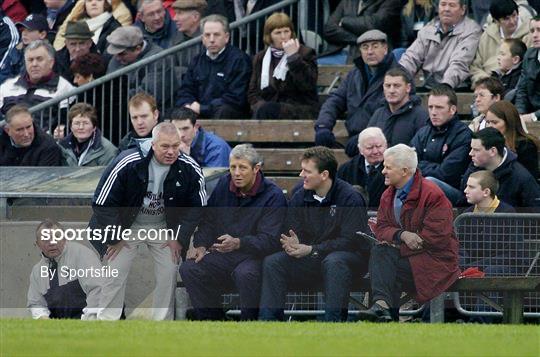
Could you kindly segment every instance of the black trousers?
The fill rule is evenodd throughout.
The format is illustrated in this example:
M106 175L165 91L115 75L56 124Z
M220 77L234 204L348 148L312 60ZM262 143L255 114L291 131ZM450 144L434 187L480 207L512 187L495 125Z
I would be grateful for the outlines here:
M413 292L416 290L414 283L411 266L407 257L401 257L399 249L386 245L376 245L371 249L370 264L370 273L373 301L382 300L386 302L391 308L399 309L399 302L402 291Z

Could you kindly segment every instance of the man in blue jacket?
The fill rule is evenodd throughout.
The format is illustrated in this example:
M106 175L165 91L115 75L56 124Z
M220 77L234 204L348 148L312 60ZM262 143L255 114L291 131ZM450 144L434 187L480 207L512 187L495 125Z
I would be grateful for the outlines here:
M469 165L470 159L468 154L471 141L471 132L467 126L459 120L457 113L457 97L455 91L447 85L437 85L430 91L428 99L428 108L430 119L429 124L420 129L412 139L410 145L415 148L418 156L418 167L422 173L423 177L436 183L443 191L452 204L456 205L463 197L462 190L459 190L461 177Z
M286 294L290 287L318 286L322 281L326 304L325 321L343 321L346 317L348 301L354 277L361 278L367 272L369 257L369 245L355 235L359 231L368 232L365 203L359 192L346 182L336 178L337 161L332 151L324 147L313 147L304 152L301 163L302 169L300 175L303 179L303 187L298 189L291 199L287 217L286 233L281 235L282 250L265 258L263 265L263 283L261 292L260 315L261 320L282 320Z
M177 93L176 106L185 106L191 109L202 118L235 119L246 117L248 109L247 102L247 91L252 69L251 61L247 55L237 48L229 44L230 33L227 19L219 15L210 15L201 20L201 26L203 31L202 38L203 44L206 50L193 58L186 73L183 77L181 86Z
M346 150L347 154L352 157L358 153L357 144L357 134L367 127L370 118L376 109L384 104L383 85L384 75L388 69L399 66L392 53L388 51L387 35L379 30L371 30L366 32L357 39L357 43L360 49L361 56L355 60L355 68L349 72L336 91L332 92L321 108L318 119L315 123L315 144L332 147L337 143L332 131L337 119L347 113L345 124L350 138Z
M197 115L191 109L184 107L179 108L174 108L169 114L170 121L175 125L179 132L181 140L181 151L195 159L200 166L205 167L229 167L229 156L231 149L227 142L220 137L210 132L205 131L197 122Z
M221 297L221 293L232 285L238 290L240 296L241 320L252 320L257 318L260 293L261 275L261 261L265 256L274 252L279 248L279 235L286 212L286 199L279 187L265 178L261 170L262 160L252 146L247 143L234 147L230 155L230 174L221 178L209 199L207 208L193 242L193 249L188 252L187 261L180 266L180 274L189 294L197 318L203 320L218 320L224 318Z

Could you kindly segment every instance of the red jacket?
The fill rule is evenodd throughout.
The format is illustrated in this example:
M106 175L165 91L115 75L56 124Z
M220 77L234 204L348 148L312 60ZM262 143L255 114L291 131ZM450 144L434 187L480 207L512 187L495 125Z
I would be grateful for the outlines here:
M21 22L26 18L27 12L24 6L17 0L3 0L1 7L7 16L11 18L14 23Z
M417 233L424 240L423 249L416 251L411 250L402 242L400 248L401 255L408 258L411 266L417 293L415 299L421 303L425 302L439 295L447 289L459 276L458 257L459 244L453 229L453 214L451 204L437 185L423 178L419 170L417 170L411 189L402 207L400 221L404 223L402 228L395 222L393 204L395 188L391 186L383 193L377 215L377 222L374 231L378 240L383 241L394 242L394 236L398 231L403 230Z

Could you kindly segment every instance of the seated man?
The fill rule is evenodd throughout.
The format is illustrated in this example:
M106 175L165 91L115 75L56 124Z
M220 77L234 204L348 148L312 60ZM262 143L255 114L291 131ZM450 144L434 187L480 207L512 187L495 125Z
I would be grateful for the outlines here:
M137 26L124 26L116 29L106 38L108 43L107 53L113 56L108 65L107 73L111 73L121 68L154 55L162 51L162 48L144 39L142 32ZM157 102L161 102L163 93L167 94L171 92L171 88L176 81L175 77L171 79L169 72L171 71L170 61L166 61L155 64L149 64L127 74L127 88L126 93L131 96L141 90L145 90L151 94L156 98Z
M521 75L523 60L528 47L521 40L509 38L502 41L499 50L499 54L497 59L498 63L498 67L493 71L491 75L499 79L503 84L505 90L504 95L505 99L512 101L514 101L515 95L514 89L516 88L518 81ZM505 97L510 91L514 92L511 96Z
M138 20L135 21L134 25L140 28L144 37L148 42L156 45L164 49L171 47L173 38L176 36L177 30L175 23L173 22L169 13L164 7L163 0L143 0L138 2Z
M314 147L305 150L301 161L302 169L300 175L303 179L303 187L298 189L291 199L287 217L286 233L281 235L282 251L266 257L263 264L263 281L260 306L261 310L260 320L283 320L283 313L288 287L303 286L318 286L321 281L325 295L325 321L342 321L346 319L349 296L355 277L362 277L366 274L369 251L369 246L356 237L356 232L368 230L365 203L360 194L349 184L335 177L337 169L337 162L332 151L324 147Z
M414 77L421 68L424 74L425 81L424 86L430 88L437 84L446 84L454 88L464 85L464 81L470 77L469 67L475 56L481 34L481 29L477 23L466 16L467 5L465 0L440 0L438 8L439 17L433 20L418 32L418 37L402 56L399 63Z
M387 141L381 129L377 127L368 127L361 132L358 137L358 144L359 154L349 161L341 165L337 172L337 178L341 179L354 186L359 186L362 190L363 195L366 200L366 206L376 210L379 206L380 198L385 190L384 177L382 174L383 165L383 154L387 147Z
M503 201L500 201L496 194L499 189L499 184L493 173L488 170L479 170L469 175L464 192L468 203L472 205L463 212L488 213L510 213L515 212L515 209L511 206Z
M131 122L133 129L128 132L122 139L119 145L119 150L122 151L140 146L141 143L148 140L152 137L152 130L158 123L160 114L154 97L144 92L140 92L133 96L129 101L128 105Z
M492 2L489 11L494 21L487 26L480 38L477 52L474 60L470 67L471 76L473 87L479 79L483 78L490 77L492 72L498 68L498 60L499 48L503 40L512 38L522 40L528 35L529 29L530 13L525 11L519 12L518 6L514 0L498 0Z
M465 172L470 161L468 154L471 138L471 132L466 125L460 121L457 112L457 98L456 93L445 85L440 85L433 88L429 93L428 106L430 121L428 125L420 129L411 141L411 146L415 148L418 156L418 167L426 179L433 181L442 189L453 204L457 204L462 198L462 193L459 189L461 175Z
M207 2L204 0L177 0L171 5L174 10L174 21L176 25L177 32L172 40L172 46L177 45L197 37L201 35L200 22L207 6ZM188 66L192 58L200 53L203 46L199 45L178 52L175 55L175 64L185 68Z
M459 243L454 232L452 206L441 190L433 183L425 179L417 168L418 161L414 149L403 144L399 144L386 150L384 154L384 167L385 183L390 186L382 196L374 232L379 243L372 247L369 270L370 273L373 305L370 309L359 312L359 319L383 322L392 321L390 309L399 310L399 302L402 291L414 292L414 299L421 304L441 294L459 278L458 255Z
M230 174L221 178L211 195L202 221L194 238L193 249L188 252L187 261L180 266L180 274L188 292L195 311L196 318L202 320L218 320L224 318L221 295L231 285L235 286L240 296L241 320L253 320L257 318L260 294L261 276L261 260L267 255L275 252L279 245L278 238L282 223L285 218L287 202L280 188L273 182L265 178L261 170L262 159L251 145L243 144L234 147L230 155Z
M32 116L27 107L22 105L15 105L7 112L4 126L0 134L0 166L60 166L62 158L61 151L52 137L42 131L38 126L34 124Z
M176 106L185 106L191 109L202 118L231 119L240 119L246 117L248 112L247 99L247 93L252 67L249 57L243 52L229 43L229 25L227 19L219 15L211 15L204 18L201 22L201 26L203 34L202 40L206 51L194 57L189 66L188 70L183 77L182 85L177 94L176 101Z
M478 131L486 127L486 115L490 106L495 103L503 99L504 91L504 87L502 83L499 79L491 77L481 78L476 82L474 90L475 105L479 115L474 118L469 125L469 128L474 132Z
M345 80L343 80L337 90L333 91L322 106L318 118L315 123L315 144L330 147L336 146L335 136L332 131L338 118L347 114L345 123L350 139L347 145L347 153L351 158L357 154L357 134L367 127L370 118L381 103L384 96L382 86L384 75L388 69L399 66L392 53L388 51L387 35L377 29L366 32L356 40L360 50L361 56L356 59L354 69L349 72Z
M65 240L62 236L63 227L57 222L46 220L38 225L36 232L36 244L41 252L41 260L33 267L30 277L30 283L27 298L27 305L34 319L65 318L81 319L85 320L96 319L99 308L99 301L103 278L94 276L95 271L105 272L96 254L85 245ZM82 269L88 273L73 277L69 275L72 271Z
M195 159L200 166L205 167L229 167L229 157L231 149L227 142L220 137L210 132L205 131L197 122L197 115L191 109L184 107L173 109L169 115L169 120L177 127L181 140L181 151Z
M153 295L152 318L156 320L171 320L174 315L174 295L178 265L183 247L187 249L191 235L199 223L200 207L206 205L205 181L201 168L189 157L180 153L180 138L176 129L171 123L160 123L152 131L152 147L147 156L143 157L137 149L128 150L118 156L105 170L96 189L92 205L94 212L89 225L93 231L100 230L102 238L111 227L119 230L117 238L92 242L100 254L106 253L109 268L117 270L118 274L104 279L100 301L100 310L97 317L101 320L118 320L122 314L127 280L130 269L140 247L145 245L152 255L156 281ZM151 239L151 230L158 234Z
M20 41L16 47L16 51L12 54L11 61L11 75L18 75L24 72L25 67L24 54L25 48L32 42L38 40L47 40L49 28L46 17L38 13L29 15L21 22L16 23L17 28L20 33Z
M497 129L489 127L473 133L470 154L472 161L468 169L463 176L461 187L464 190L469 177L473 172L481 170L487 170L492 171L499 183L499 189L496 193L499 199L511 205L518 211L533 211L535 212L540 210L540 187L529 171L518 162L516 154L505 147L505 138Z
M77 22L68 22L66 27L65 42L65 47L56 52L55 61L55 65L57 72L71 83L74 84L74 75L70 68L71 64L78 58L86 54L93 53L98 54L97 48L92 40L93 32L90 30L86 21L79 21Z
M426 109L422 105L421 99L415 95L411 95L411 91L414 84L412 79L407 72L400 68L392 68L386 72L384 77L383 88L385 104L374 112L369 121L368 127L380 127L383 131L389 146L393 146L400 143L408 144L418 130L427 124L429 120L429 115Z
M529 23L531 46L527 51L523 60L521 76L516 87L516 94L515 105L521 115L522 120L526 122L532 122L540 120L540 43L540 15L536 15Z
M330 47L329 52L334 52L339 49L345 48L349 46L348 58L350 62L359 55L356 45L356 39L367 31L376 29L388 34L390 43L394 48L399 45L401 21L400 15L403 3L398 0L375 1L341 0L335 10L324 25L323 37L329 43Z
M18 76L8 79L0 85L0 119L3 119L3 117L12 106L18 104L24 104L30 107L70 91L75 88L68 81L53 71L55 54L54 48L45 40L38 40L30 43L25 49L24 55L25 59L25 69L24 73ZM48 109L44 114L38 126L51 131L56 127L57 117L54 110L51 118ZM61 109L67 109L70 100L65 99L58 104Z

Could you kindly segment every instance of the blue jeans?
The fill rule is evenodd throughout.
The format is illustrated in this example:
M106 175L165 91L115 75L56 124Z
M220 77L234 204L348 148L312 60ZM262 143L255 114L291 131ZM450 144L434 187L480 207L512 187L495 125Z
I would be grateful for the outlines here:
M443 181L436 178L430 176L425 178L435 183L442 190L453 206L457 206L462 200L464 196L464 193Z

